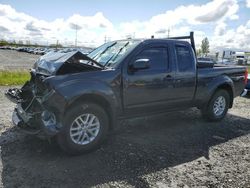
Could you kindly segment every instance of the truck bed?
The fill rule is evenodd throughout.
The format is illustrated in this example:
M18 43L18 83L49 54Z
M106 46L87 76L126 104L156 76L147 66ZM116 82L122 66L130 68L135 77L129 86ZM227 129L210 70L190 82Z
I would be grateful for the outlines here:
M243 90L245 86L244 80L244 76L246 69L246 67L242 66L238 66L220 65L216 64L212 67L208 67L198 68L197 75L198 73L197 85L197 89L195 95L195 99L196 103L200 104L204 102L200 102L205 100L205 98L209 99L216 88L215 86L216 86L221 83L225 82L225 88L227 84L233 88L232 94L233 98L240 95Z

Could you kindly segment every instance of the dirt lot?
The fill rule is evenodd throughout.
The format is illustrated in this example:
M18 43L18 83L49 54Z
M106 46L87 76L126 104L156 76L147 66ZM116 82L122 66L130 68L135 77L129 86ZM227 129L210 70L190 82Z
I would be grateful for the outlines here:
M27 69L31 68L34 63L39 57L39 55L36 55L22 52L18 52L14 50L4 50L0 49L0 70L6 70Z
M109 140L98 150L89 154L73 157L68 156L61 152L54 142L44 141L20 133L11 123L11 112L15 106L4 97L3 92L8 87L0 87L0 131L1 161L0 159L1 183L0 187L163 187L250 187L250 99L237 97L235 101L234 107L223 121L216 123L208 123L201 119L199 111L195 109L158 116L121 122L121 128L109 136Z

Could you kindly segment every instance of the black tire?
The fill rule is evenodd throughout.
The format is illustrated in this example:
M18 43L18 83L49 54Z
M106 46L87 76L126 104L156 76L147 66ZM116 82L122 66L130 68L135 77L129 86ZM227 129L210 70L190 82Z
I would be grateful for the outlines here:
M208 104L204 107L201 110L202 115L205 120L212 121L219 121L223 119L227 113L229 106L230 98L229 94L226 90L220 89L222 90L217 90L210 100ZM223 111L221 111L221 114L216 114L215 109L214 111L214 106L217 99L221 97L225 99L225 107Z
M90 103L85 103L80 105L73 107L66 113L63 124L63 127L60 132L57 136L57 141L61 149L67 153L71 155L76 155L84 153L87 153L96 149L102 144L106 137L109 129L109 120L107 115L103 108L96 104ZM71 129L70 129L75 119L84 114L92 114L98 118L100 126L99 131L95 138L89 143L83 145L75 143L71 137L70 134Z
M246 95L247 98L250 98L250 91L248 91Z

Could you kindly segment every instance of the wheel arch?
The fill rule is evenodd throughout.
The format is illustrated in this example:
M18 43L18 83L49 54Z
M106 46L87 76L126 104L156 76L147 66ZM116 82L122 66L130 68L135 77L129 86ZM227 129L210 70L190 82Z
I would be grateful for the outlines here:
M113 130L115 122L115 112L113 108L111 103L104 97L100 95L96 94L85 94L83 95L82 95L69 102L69 103L65 112L63 113L67 113L67 111L73 108L74 108L75 105L78 105L86 102L87 103L93 103L98 105L104 109L108 116L109 122L109 129L112 130Z
M223 90L227 91L230 97L229 108L232 108L233 104L234 95L233 91L233 87L232 89L231 85L224 83L226 84L219 85L214 92L212 96L219 90Z

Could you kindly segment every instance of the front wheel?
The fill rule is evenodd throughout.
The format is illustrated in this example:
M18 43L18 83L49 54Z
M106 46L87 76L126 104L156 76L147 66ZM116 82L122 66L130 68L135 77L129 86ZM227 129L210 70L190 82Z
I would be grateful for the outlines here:
M106 113L103 108L98 105L89 103L85 103L72 108L66 113L65 120L63 123L63 127L57 138L58 143L62 150L70 154L76 154L85 153L98 148L106 137L108 130L108 117Z
M225 90L218 90L213 96L210 100L207 106L204 107L201 111L202 114L205 119L211 121L219 121L223 119L227 113L229 106L230 98L229 93Z

